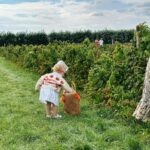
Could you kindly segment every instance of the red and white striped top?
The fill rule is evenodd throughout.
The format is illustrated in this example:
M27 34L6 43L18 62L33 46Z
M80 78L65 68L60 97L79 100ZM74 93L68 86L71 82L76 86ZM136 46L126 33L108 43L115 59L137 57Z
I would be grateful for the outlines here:
M72 89L62 76L62 75L56 72L52 72L54 73L49 73L42 76L40 78L37 82L35 88L37 90L39 90L41 86L49 86L58 92L60 92L61 88L62 88L67 92L72 92Z

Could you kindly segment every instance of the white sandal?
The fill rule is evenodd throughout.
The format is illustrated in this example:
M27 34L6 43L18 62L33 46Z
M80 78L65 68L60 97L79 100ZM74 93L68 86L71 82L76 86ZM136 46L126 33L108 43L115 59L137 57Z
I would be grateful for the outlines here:
M50 115L46 115L46 118L52 118L52 116Z
M57 118L62 118L62 116L58 114L56 115L55 115L51 118L59 119Z

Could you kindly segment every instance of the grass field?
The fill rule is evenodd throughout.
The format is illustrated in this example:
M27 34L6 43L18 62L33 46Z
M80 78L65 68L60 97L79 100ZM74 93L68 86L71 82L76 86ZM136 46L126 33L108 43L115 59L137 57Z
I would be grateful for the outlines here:
M72 117L67 115L63 113L63 108L61 103L60 106L60 112L64 117L61 119L46 119L44 111L44 107L38 100L38 93L34 91L34 87L37 80L39 76L33 73L21 68L10 62L6 60L2 57L0 57L0 150L69 150L150 150L150 124L134 120L131 116L134 108L122 108L118 106L117 108L100 107L95 109L94 107L87 102L85 96L81 95L81 115L78 117Z

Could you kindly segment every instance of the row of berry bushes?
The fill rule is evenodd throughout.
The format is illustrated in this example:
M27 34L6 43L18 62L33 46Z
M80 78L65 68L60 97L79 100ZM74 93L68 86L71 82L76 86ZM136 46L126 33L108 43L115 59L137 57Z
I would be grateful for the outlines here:
M109 102L116 102L125 100L132 101L139 101L142 91L145 70L147 61L150 54L150 45L149 34L141 38L141 43L140 48L136 48L131 44L126 44L106 45L103 47L96 49L94 43L92 43L87 39L83 42L79 44L70 43L64 42L55 42L46 46L42 45L38 46L28 45L18 46L14 46L0 47L0 55L1 55L17 63L22 66L27 68L40 74L43 74L51 71L51 67L60 59L64 60L69 67L69 71L67 75L67 80L74 80L78 88L85 91L87 94L88 98L92 99L92 103ZM150 33L148 27L147 34Z
M146 66L148 59L150 56L150 29L147 25L143 24L141 24L137 26L141 29L137 30L136 37L139 41L139 47L137 48L134 47L134 44L128 45L126 44L122 45L120 44L115 47L111 52L106 51L101 54L99 58L94 61L94 66L90 69L88 77L88 82L85 88L90 98L92 98L94 103L107 102L105 103L120 102L125 101L125 100L129 102L134 101L138 101L141 97L143 87L144 75Z
M67 76L68 80L74 80L78 86L78 88L83 89L84 85L87 83L88 73L92 64L93 64L94 60L90 55L94 52L93 49L95 49L94 44L89 44L89 41L85 42L81 43L83 44L72 44L65 42L56 42L52 44L47 45L47 46L43 45L37 46L29 45L15 46L11 45L4 47L0 47L0 55L1 55L15 62L20 65L33 71L36 72L41 75L48 72L52 71L51 69L54 64L59 60L64 60L69 67L69 72L68 70Z

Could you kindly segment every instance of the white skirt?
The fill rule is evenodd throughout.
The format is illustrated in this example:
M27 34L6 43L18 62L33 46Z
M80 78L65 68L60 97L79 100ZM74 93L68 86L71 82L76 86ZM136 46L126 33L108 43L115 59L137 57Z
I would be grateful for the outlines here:
M39 99L41 102L47 104L45 103L50 102L57 106L59 105L59 96L58 92L57 92L49 86L47 85L42 85L40 92L40 96Z

